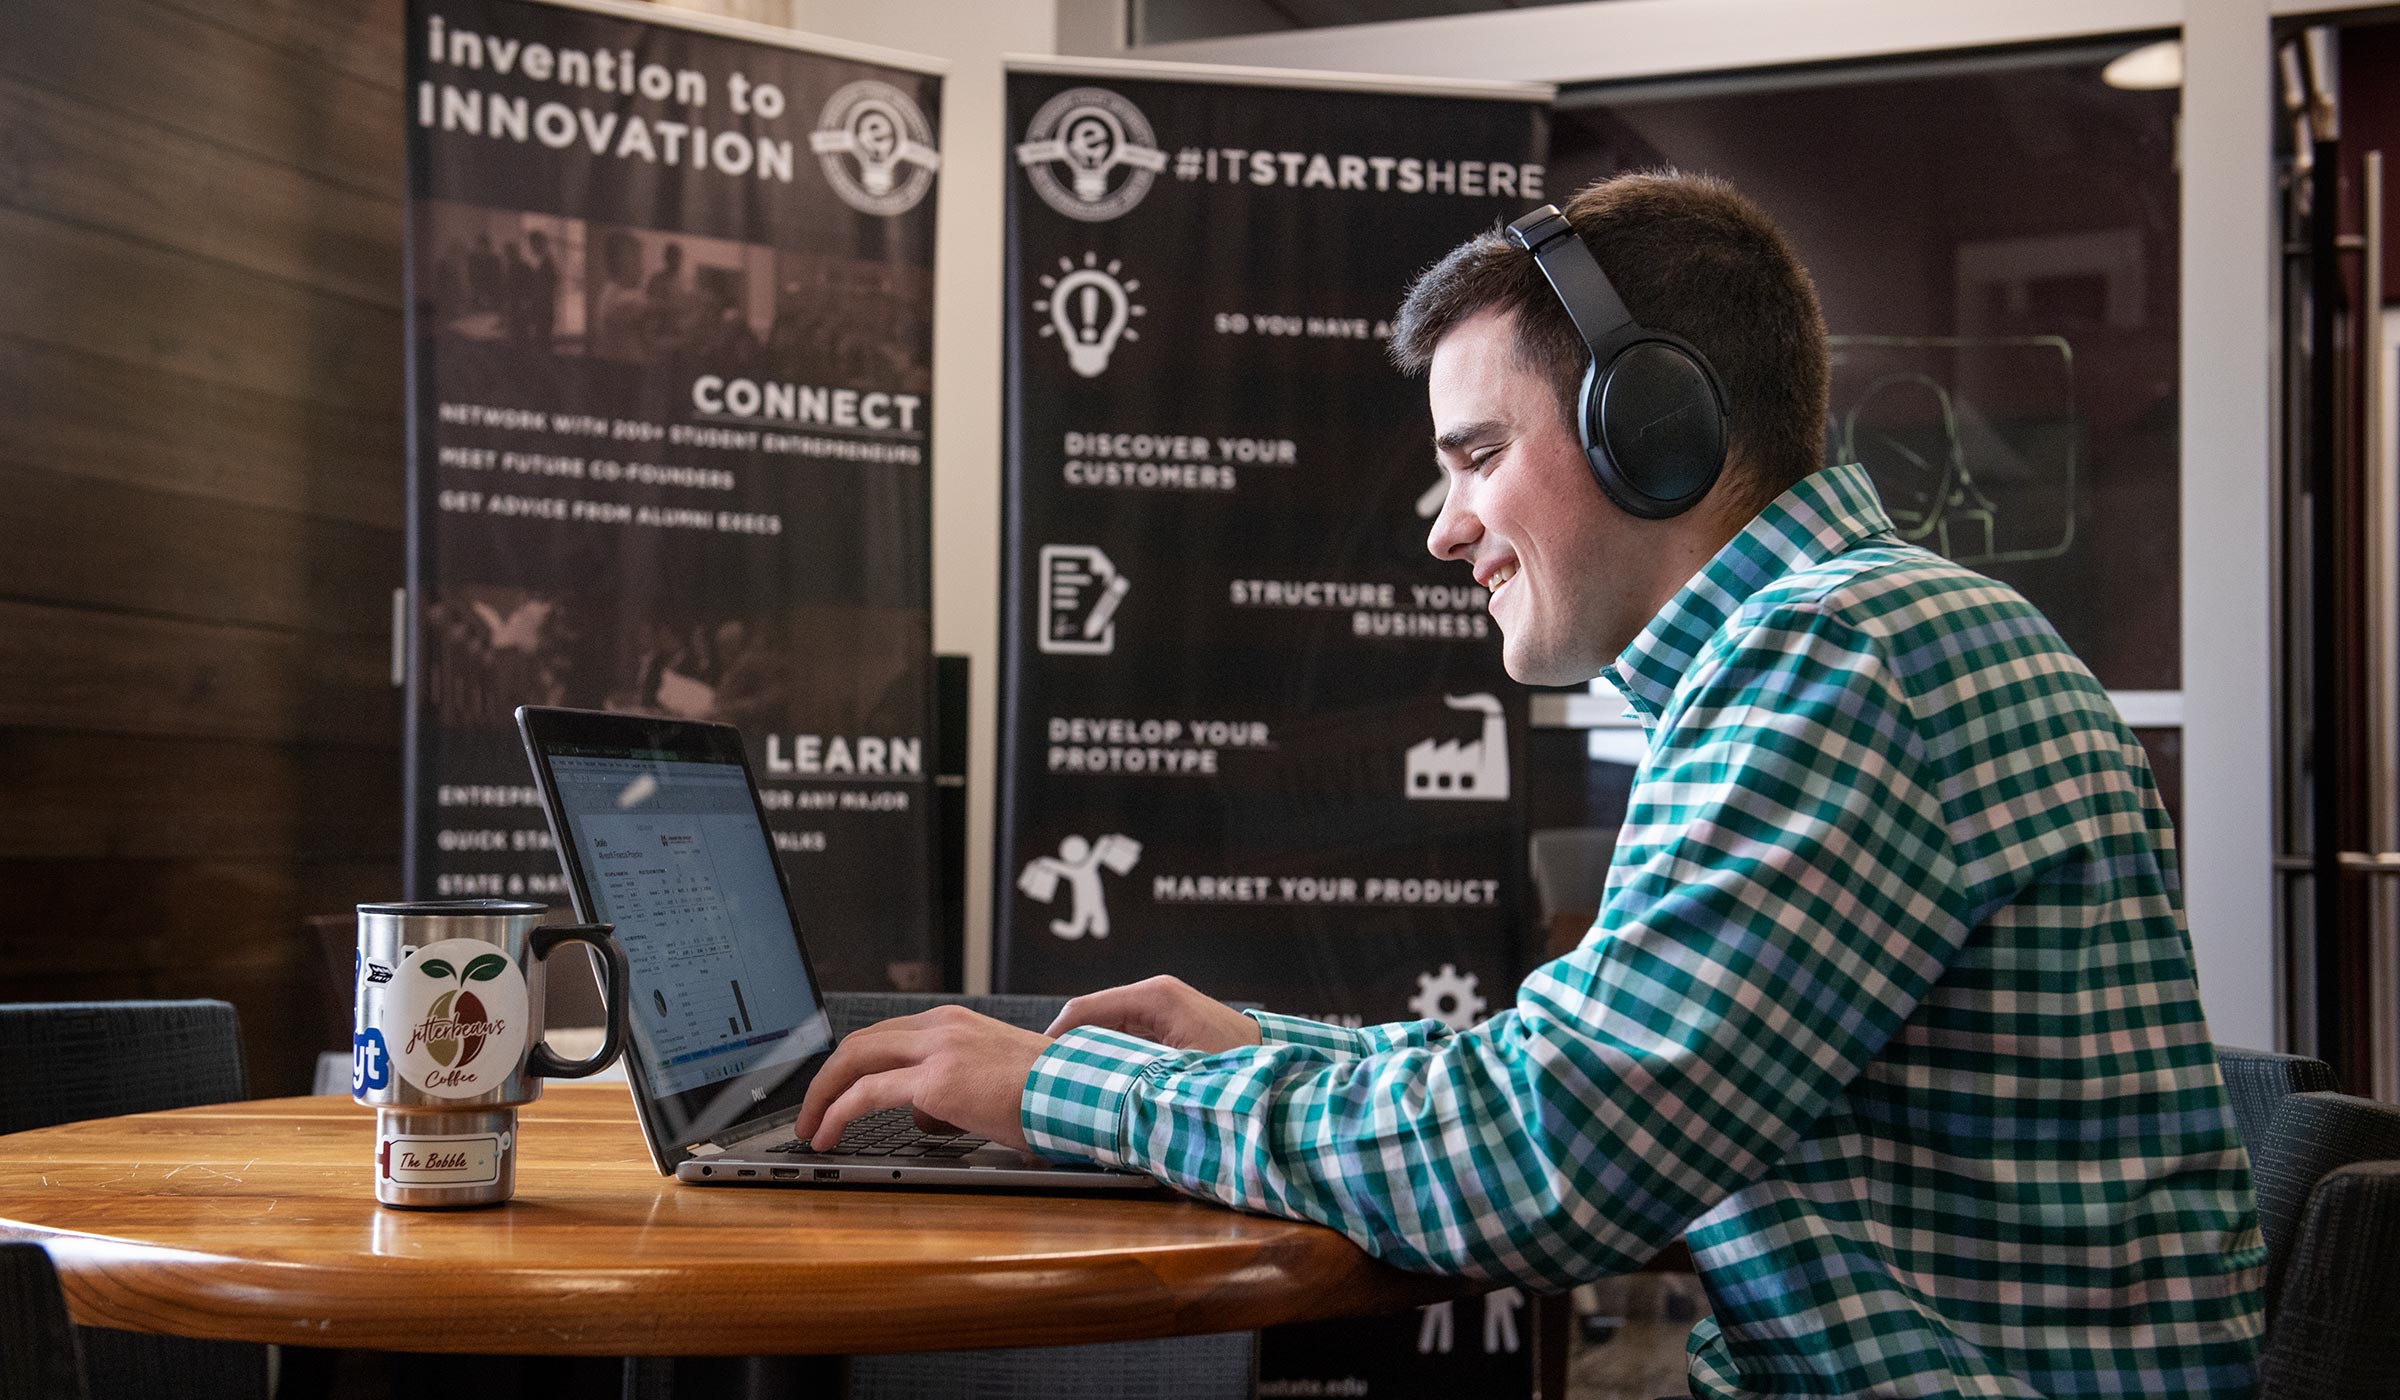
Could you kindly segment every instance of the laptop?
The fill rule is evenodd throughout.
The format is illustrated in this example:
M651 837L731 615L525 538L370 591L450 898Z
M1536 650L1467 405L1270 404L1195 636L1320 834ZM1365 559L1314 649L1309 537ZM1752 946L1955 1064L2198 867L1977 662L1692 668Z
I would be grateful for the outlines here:
M700 1185L815 1186L865 1185L1120 1191L1154 1188L1146 1175L1088 1165L1060 1165L971 1136L920 1132L905 1107L867 1115L849 1125L835 1151L815 1153L793 1133L808 1085L836 1044L739 733L728 725L525 706L516 719L579 919L612 924L628 962L626 1072L650 1155L660 1171Z

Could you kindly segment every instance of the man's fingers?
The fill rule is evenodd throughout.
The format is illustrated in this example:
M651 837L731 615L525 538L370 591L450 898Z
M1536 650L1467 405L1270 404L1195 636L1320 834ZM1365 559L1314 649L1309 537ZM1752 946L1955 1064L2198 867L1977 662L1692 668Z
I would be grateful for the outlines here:
M794 1122L795 1136L824 1151L837 1144L844 1129L860 1115L886 1108L909 1106L923 1125L961 1128L1012 1146L1023 1146L1017 1112L1023 1084L1045 1043L1039 1036L953 1005L868 1027L847 1038L813 1077Z
M909 1023L918 1018L912 1017L866 1027L845 1037L811 1081L794 1127L799 1136L812 1136L818 1115L852 1082L864 1076L915 1063L922 1053Z
M815 1151L828 1151L838 1144L846 1126L856 1118L881 1109L911 1104L920 1073L919 1067L913 1066L865 1075L857 1079L834 1100L808 1140Z

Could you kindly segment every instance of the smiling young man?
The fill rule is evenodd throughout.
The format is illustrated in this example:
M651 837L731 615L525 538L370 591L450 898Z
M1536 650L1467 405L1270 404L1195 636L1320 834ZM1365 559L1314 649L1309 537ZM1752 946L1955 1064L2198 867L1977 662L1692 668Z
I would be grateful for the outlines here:
M1714 370L1729 448L1723 472L1688 510L1636 514L1596 480L1576 423L1588 350L1532 255L1495 232L1463 244L1411 288L1393 345L1403 369L1426 372L1447 500L1427 542L1487 586L1512 677L1556 685L1608 674L1650 732L1598 922L1579 949L1534 971L1511 1009L1464 1033L1428 1021L1355 1029L1231 1010L1166 977L1077 999L1043 1037L949 1008L852 1036L813 1084L798 1127L827 1145L856 1113L895 1103L1046 1154L1125 1165L1239 1207L1326 1222L1401 1266L1553 1287L1638 1267L1670 1239L1687 1238L1714 1308L1689 1344L1695 1395L2248 1396L2255 1380L2263 1254L2247 1172L2196 996L2171 830L2140 748L2090 674L2016 592L1900 541L1860 467L1820 467L1828 368L1814 289L1771 223L1721 182L1652 173L1600 183L1575 196L1564 215L1639 324L1688 341Z

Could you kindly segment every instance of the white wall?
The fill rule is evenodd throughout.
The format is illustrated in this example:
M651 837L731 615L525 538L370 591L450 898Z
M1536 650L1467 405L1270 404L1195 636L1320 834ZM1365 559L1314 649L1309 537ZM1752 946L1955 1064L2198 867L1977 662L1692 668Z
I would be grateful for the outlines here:
M948 59L942 110L933 381L933 642L937 651L970 657L966 929L966 991L989 988L1000 563L1002 313L1004 156L1002 54L1053 52L1060 22L1060 0L974 0L970 3L922 3L913 0L789 0L791 26L805 31Z
M2272 563L2273 469L2270 433L2275 335L2269 294L2277 269L2271 154L2270 34L2267 0L2187 0L2184 32L2187 77L2180 144L2183 151L2181 513L2183 667L2186 698L2183 843L2187 910L2211 1032L2221 1043L2285 1049L2280 1036L2273 875L2274 840Z

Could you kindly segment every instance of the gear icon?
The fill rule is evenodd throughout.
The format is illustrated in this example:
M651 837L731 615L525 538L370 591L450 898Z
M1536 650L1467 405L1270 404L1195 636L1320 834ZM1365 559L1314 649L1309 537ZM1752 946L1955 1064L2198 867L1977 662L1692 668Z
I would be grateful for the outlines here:
M1421 1017L1440 1020L1453 1031L1464 1031L1474 1025L1487 1005L1486 1000L1477 994L1478 976L1472 973L1460 974L1454 964L1444 963L1438 973L1418 974L1419 993L1408 1001L1409 1008Z

